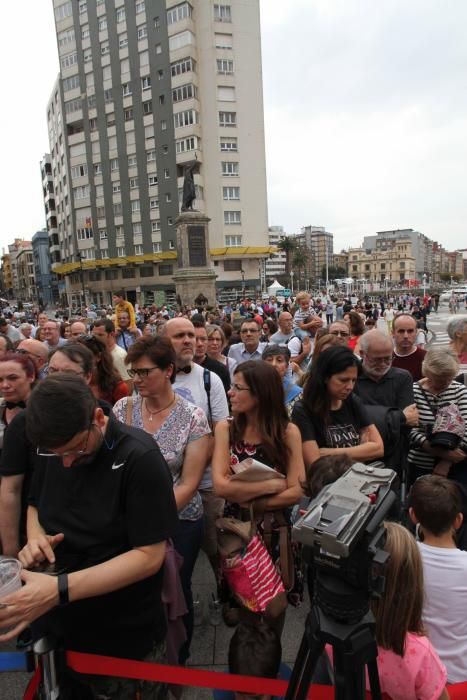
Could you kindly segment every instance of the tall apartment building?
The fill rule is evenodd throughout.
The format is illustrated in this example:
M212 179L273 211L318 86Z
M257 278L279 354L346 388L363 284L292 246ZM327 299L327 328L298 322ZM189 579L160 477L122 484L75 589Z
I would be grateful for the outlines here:
M272 254L265 264L265 272L268 286L272 282L279 276L285 274L286 268L286 253L278 249L275 254ZM270 247L271 246L277 247L278 243L287 235L282 226L270 226L268 234Z
M333 234L325 231L325 227L308 225L301 228L301 232L294 236L298 246L302 247L308 253L307 274L312 283L319 286L320 281L324 283L326 276L325 272L326 266L331 266L333 262Z
M219 4L208 0L185 2L160 0L53 0L60 69L47 109L51 165L60 259L54 270L65 277L68 302L79 301L83 274L87 302L109 303L112 290L124 287L130 300L151 301L154 292L174 293L172 275L176 265L176 219L179 214L185 168L195 165L196 207L210 218L210 251L220 287L235 287L243 270L244 284L259 285L260 262L269 255L262 90L259 0Z

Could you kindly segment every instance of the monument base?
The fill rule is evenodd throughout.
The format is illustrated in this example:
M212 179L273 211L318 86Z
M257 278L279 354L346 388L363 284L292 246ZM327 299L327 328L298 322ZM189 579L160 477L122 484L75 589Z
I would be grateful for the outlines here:
M216 288L215 283L217 276L214 270L207 268L186 268L176 270L173 275L173 279L176 287L176 294L180 297L182 305L194 306L195 300L199 295L204 296L207 300L207 306L216 306Z

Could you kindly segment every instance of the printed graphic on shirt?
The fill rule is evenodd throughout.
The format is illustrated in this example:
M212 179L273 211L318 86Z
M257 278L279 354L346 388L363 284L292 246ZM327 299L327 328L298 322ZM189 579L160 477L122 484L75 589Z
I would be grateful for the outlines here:
M329 426L327 429L327 435L326 446L333 448L352 447L360 444L360 435L352 424L347 425L339 425Z

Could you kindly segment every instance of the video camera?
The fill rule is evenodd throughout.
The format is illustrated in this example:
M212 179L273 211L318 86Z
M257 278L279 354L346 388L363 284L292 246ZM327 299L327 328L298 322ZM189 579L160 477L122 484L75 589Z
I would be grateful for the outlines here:
M335 482L325 487L309 505L306 512L294 523L292 537L304 546L304 558L314 575L314 591L317 603L325 612L336 619L349 621L359 619L368 611L370 596L379 596L384 589L383 567L388 557L384 549L386 534L382 523L396 500L396 495L391 489L396 476L395 471L384 468L382 461L369 464L357 463Z

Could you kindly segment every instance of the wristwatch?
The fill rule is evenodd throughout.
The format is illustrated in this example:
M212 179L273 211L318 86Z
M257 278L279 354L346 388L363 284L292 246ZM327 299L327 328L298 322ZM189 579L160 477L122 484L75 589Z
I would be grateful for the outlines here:
M58 584L59 606L63 607L69 604L68 578L68 575L65 573L60 573L57 577Z

